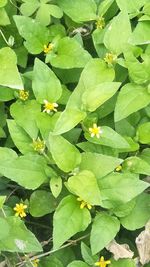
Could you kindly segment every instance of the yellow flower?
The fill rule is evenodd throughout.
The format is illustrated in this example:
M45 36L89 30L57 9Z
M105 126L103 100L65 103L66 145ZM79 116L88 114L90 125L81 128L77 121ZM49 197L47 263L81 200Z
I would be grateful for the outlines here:
M81 202L80 207L80 209L82 209L86 207L87 208L90 210L92 207L91 205L83 200L79 197L78 196L77 201L80 201Z
M51 103L46 100L44 100L44 106L45 110L44 108L43 112L51 113L49 112L53 111L57 112L56 106L57 108L58 106L58 104L56 103Z
M104 17L102 17L98 18L98 19L95 24L96 24L96 28L99 29L103 29L105 26L105 21Z
M89 132L91 133L91 137L97 136L95 137L99 138L101 133L102 133L102 131L100 127L99 128L95 122L93 125L93 128L89 128Z
M24 90L20 90L19 93L19 98L24 101L28 99L29 95L29 92L28 92Z
M32 263L34 267L38 267L39 259L34 259L32 262Z
M41 140L40 139L38 136L37 140L33 140L33 143L32 143L34 150L38 152L39 153L43 153L45 148L45 141Z
M95 265L96 266L102 267L106 267L107 265L111 263L111 261L109 260L105 261L103 256L102 256L99 261L100 262L96 262Z
M115 170L118 172L122 170L122 166L120 165L118 166L117 166Z
M26 217L26 214L24 210L27 209L27 205L25 205L22 203L18 204L15 204L17 205L13 208L14 210L15 212L16 210L15 216L18 216L16 217L20 216L21 218Z
M110 53L106 53L104 60L105 62L112 65L116 60L117 58L118 57L114 54Z
M53 50L54 44L50 43L48 45L44 45L43 50L45 54L46 52L46 54Z

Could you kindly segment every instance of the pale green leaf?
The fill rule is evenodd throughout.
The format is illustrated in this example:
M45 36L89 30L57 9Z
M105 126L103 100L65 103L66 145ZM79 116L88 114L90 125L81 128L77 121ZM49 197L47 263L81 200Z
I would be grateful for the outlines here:
M150 144L150 122L147 122L142 124L138 127L136 135L139 142L143 144Z
M61 136L57 136L50 133L49 138L49 148L53 158L59 168L65 172L67 172L71 171L77 166L78 166L81 160L81 156L80 153L76 147L70 143L64 138Z
M135 156L131 157L126 158L124 162L123 163L123 170L125 171L134 172L132 173L137 173L141 174L150 175L150 164L147 163L147 162L140 158Z
M51 176L50 183L50 188L52 193L55 198L57 198L60 193L62 189L62 181L61 177L53 176L52 178Z
M75 261L71 262L68 266L67 264L67 267L86 267L90 266L85 263L86 262L80 261Z
M1 26L5 26L10 24L10 21L6 11L5 8L1 8L0 6L0 24Z
M67 187L70 191L78 196L86 202L92 205L100 205L101 203L101 197L100 192L95 175L90 171L86 170L84 170L73 176L69 178L67 183ZM92 195L91 193L92 191Z
M90 239L90 241L92 252L93 255L99 252L112 241L118 232L120 228L120 224L117 218L109 215L107 213L101 212L103 213L98 213L95 218L93 223L92 228Z
M138 23L129 40L130 43L134 45L136 45L149 44L150 42L150 37L149 39L150 33L150 21L145 20L147 21L142 21L138 22Z
M54 249L58 248L66 241L71 237L77 233L81 231L84 231L90 223L91 221L91 217L89 212L86 208L84 209L80 209L80 205L75 196L67 196L61 201L54 214L53 225L54 225L53 232L53 237Z

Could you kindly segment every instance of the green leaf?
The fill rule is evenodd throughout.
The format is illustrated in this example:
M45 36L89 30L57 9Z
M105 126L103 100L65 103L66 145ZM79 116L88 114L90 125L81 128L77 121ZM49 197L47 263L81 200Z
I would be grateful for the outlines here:
M10 22L10 21L6 11L5 8L1 8L0 6L0 24L1 26L5 26L11 23Z
M104 247L108 245L110 241L112 241L118 232L120 228L120 224L117 218L109 215L107 213L101 212L103 213L98 213L95 218L93 223L91 232L90 241L92 252L93 255L97 253L103 249Z
M99 6L98 11L98 15L103 17L103 16L108 10L111 6L113 4L114 0L104 0L106 1L102 1Z
M150 122L147 122L142 124L138 127L136 135L139 142L143 144L150 144L150 133L149 135L150 131Z
M28 230L24 224L20 219L13 216L14 217L8 217L3 219L3 220L5 223L5 229L7 224L7 227L9 227L9 231L4 232L4 230L1 226L0 229L0 249L1 251L18 252L23 253L38 252L42 251L42 248L40 244L36 238L35 237L33 233ZM5 236L1 236L5 234ZM17 232L16 230L17 228Z
M139 21L137 25L130 38L129 41L131 44L136 45L148 44L150 43L149 39L150 31L150 21Z
M0 5L0 7L4 7L7 3L7 0L1 0Z
M4 158L1 162L0 169L0 173L15 182L24 187L28 189L33 189L31 190L38 188L41 184L45 182L47 178L45 172L44 167L45 169L45 161L41 156L32 154L30 155L23 156L16 158L18 159L11 159L11 157L8 158L8 160L4 160Z
M88 170L94 173L98 180L99 179L105 176L111 172L115 170L114 169L122 163L122 160L118 158L113 157L101 154L88 152L86 153L82 153L82 157L81 161L80 166L79 165L80 170Z
M53 176L55 177L51 177L50 182L50 188L54 197L57 198L60 193L62 189L62 181L61 177L57 177Z
M90 54L85 50L83 48L76 40L68 37L64 37L58 41L58 45L57 49L56 54L55 56L51 57L50 62L53 67L65 69L78 68L83 68L88 62L91 58Z
M102 126L101 128L102 132L100 136L100 138L95 137L91 137L89 133L85 133L85 138L89 141L96 144L100 144L105 146L109 146L115 148L123 149L125 148L129 148L129 145L125 139L111 128L106 126Z
M81 231L84 231L90 223L91 221L91 217L89 212L86 208L82 209L80 209L80 205L75 196L67 196L61 201L54 214L54 218L53 222L54 226L53 231L53 235L54 249L58 248L66 241L71 237L77 233Z
M16 16L15 14L14 19L20 35L26 40L24 44L28 51L32 54L38 54L42 52L43 50L43 46L48 44L50 38L49 35L49 30L45 27L39 23L32 19L24 16Z
M56 102L60 97L62 93L62 88L60 82L54 73L47 65L37 58L36 57L34 66L33 75L32 86L34 94L38 102L42 104L44 100L47 100L52 103Z
M92 59L86 66L83 71L80 78L79 82L77 86L71 95L66 106L65 110L60 117L57 122L54 130L55 134L60 134L70 130L71 129L75 126L82 120L84 119L86 115L82 97L85 92L85 91L89 92L94 89L97 85L106 81L106 80L109 82L113 81L115 77L115 73L113 68L108 68L104 61L103 61L99 59Z
M86 267L90 266L85 263L86 262L80 261L75 261L71 262L68 266L67 264L67 267Z
M21 13L25 16L31 16L36 10L40 5L39 1L37 0L33 0L31 1L27 0L23 0L24 3L21 5L20 9Z
M4 147L0 147L0 162L2 163L3 162L7 162L11 160L17 159L18 157L16 153L16 152L11 149Z
M95 261L96 263L97 257L98 256L93 256L90 248L83 242L81 242L81 251L82 257L86 263L90 265L94 265Z
M127 202L131 200L141 193L147 188L148 188L149 184L139 179L137 174L125 173L112 173L99 180L99 186L101 194L102 200L102 206L108 208L113 208L126 203Z
M115 121L119 121L127 117L131 114L147 106L150 102L150 95L148 92L146 87L130 83L129 83L122 87L122 88L118 96L115 109Z
M142 194L138 196L135 200L136 200L136 203L134 207L128 215L122 218L121 219L121 224L127 229L131 231L131 230L133 231L137 229L141 228L147 223L150 218L150 204L149 206L150 200L150 195L146 194L147 193L142 193Z
M56 136L51 133L50 132L49 139L49 148L53 158L59 168L65 172L67 172L71 171L77 166L78 166L81 160L81 156L80 153L76 147L70 143L64 138L61 136Z
M40 22L42 25L46 26L50 24L51 20L50 14L51 16L52 14L52 16L57 18L61 18L63 14L62 10L57 6L55 5L51 5L43 3L41 3L41 4L38 11L37 12L36 17L36 21Z
M16 55L12 49L8 47L6 47L1 49L0 50L0 70L1 68L0 75L0 85L9 87L15 89L22 89L23 91L23 84L19 73L17 67L17 60Z
M36 124L36 119L39 114L40 114L41 110L41 106L35 100L31 100L24 103L18 101L11 105L10 110L12 116L15 120L18 125L23 128L32 139L36 139L39 131Z
M135 156L131 157L126 158L124 162L123 163L123 170L125 171L134 172L132 173L137 173L141 174L150 175L150 164L147 163L147 162L140 158Z
M119 88L121 84L122 83L114 82L105 82L98 85L94 88L91 88L94 90L89 91L85 91L85 93L83 93L82 100L86 110L92 112L104 103L114 95Z
M6 220L4 219L6 218L0 218L0 244L2 240L8 236L10 231L10 227Z
M116 261L113 259L111 262L111 267L136 267L137 266L134 260L130 259L120 259Z
M92 205L100 205L101 203L101 199L100 192L95 175L90 171L86 170L84 170L73 176L69 178L67 183L67 187L70 191L78 196L86 202ZM91 193L92 191L92 195Z
M0 101L4 102L7 101L11 100L15 98L14 96L14 92L11 88L0 86Z
M30 197L29 210L32 216L35 217L41 217L47 214L51 213L55 210L56 206L56 201L54 197L53 197L51 193L44 190L37 190L32 193Z
M131 27L129 17L127 13L122 11L115 17L114 17L109 26L105 34L104 39L104 43L107 49L117 55L121 54L124 50L131 34ZM122 33L119 38L119 42L118 39L118 28L121 33Z
M96 9L97 9L95 1L91 0L81 0L69 1L69 2L66 0L57 0L58 5L59 5L64 12L65 13L74 21L78 22L94 20L96 19Z
M118 206L112 210L113 214L114 214L118 217L125 217L130 214L133 209L134 208L136 203L136 199L135 198L130 201L122 205Z
M149 0L131 0L133 1L128 0L124 1L125 0L116 0L118 6L122 11L125 10L129 13L133 13L139 11L142 6L144 6L144 4Z
M7 120L8 128L12 139L14 143L19 150L22 154L25 154L29 152L33 152L34 151L32 145L32 140L24 130L23 128L16 124L15 120Z

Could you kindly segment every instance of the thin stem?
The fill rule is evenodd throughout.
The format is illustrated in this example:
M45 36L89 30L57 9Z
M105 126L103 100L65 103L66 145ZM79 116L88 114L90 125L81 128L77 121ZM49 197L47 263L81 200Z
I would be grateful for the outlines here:
M9 47L9 44L6 38L5 37L5 36L2 31L0 28L0 32L4 40Z

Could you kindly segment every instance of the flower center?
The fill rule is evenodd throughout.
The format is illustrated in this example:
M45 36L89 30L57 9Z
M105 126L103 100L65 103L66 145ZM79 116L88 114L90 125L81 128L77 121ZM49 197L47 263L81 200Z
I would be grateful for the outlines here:
M46 103L44 107L49 110L54 110L54 108L55 108L53 103Z

